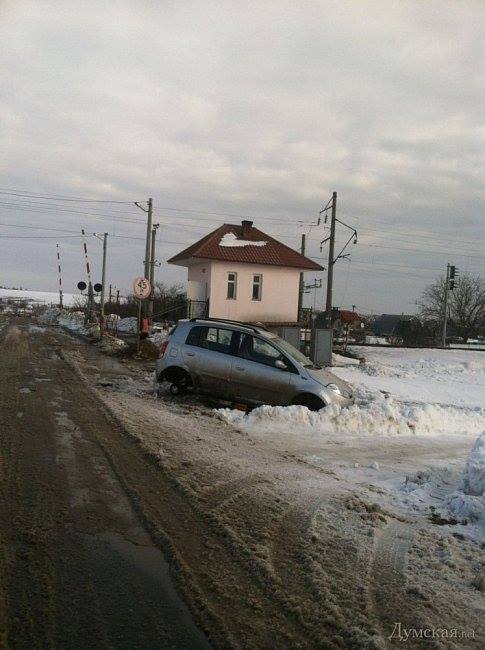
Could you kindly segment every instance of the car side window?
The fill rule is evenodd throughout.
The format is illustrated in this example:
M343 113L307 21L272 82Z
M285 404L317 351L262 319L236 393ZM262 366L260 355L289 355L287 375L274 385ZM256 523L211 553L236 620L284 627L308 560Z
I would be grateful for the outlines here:
M242 334L241 337L238 352L238 356L255 362L274 367L277 360L283 361L287 366L290 371L295 372L294 365L276 348L268 342L248 334Z
M221 328L202 326L197 326L192 328L187 337L186 344L195 346L214 351L221 352L227 354L231 354L231 346L233 331Z
M198 346L200 337L202 330L206 330L209 328L198 326L193 326L189 332L185 342L188 345Z

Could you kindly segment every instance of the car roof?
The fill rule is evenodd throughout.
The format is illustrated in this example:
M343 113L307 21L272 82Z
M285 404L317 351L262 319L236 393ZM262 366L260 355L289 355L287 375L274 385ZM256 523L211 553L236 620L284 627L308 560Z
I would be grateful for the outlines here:
M208 318L193 318L191 319L184 319L183 323L192 323L195 325L200 324L210 326L218 326L245 332L249 331L270 339L276 338L277 335L267 330L263 324L253 323L248 323L224 319Z

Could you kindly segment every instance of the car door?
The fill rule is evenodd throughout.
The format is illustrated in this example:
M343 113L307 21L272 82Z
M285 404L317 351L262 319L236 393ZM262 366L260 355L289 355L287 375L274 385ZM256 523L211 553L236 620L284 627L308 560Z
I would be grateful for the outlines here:
M244 401L246 399L259 403L274 404L286 404L291 393L290 383L292 364L279 350L268 341L262 338L248 334L242 333L233 358L231 380L234 396ZM286 369L281 369L275 365L278 360L286 365Z
M225 328L202 326L195 326L191 331L186 340L183 353L186 364L193 379L198 387L205 392L211 392L218 396L224 396L228 393L232 362L231 351L231 345L234 332Z

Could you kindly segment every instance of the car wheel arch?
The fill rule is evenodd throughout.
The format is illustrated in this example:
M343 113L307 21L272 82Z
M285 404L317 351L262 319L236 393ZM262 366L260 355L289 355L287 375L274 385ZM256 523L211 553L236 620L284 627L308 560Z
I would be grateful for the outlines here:
M159 374L158 379L159 382L184 383L188 386L193 386L193 380L189 371L181 366L170 366L165 369Z
M316 411L327 406L329 404L323 398L316 395L312 393L300 393L294 397L289 405L298 405L305 406L311 410Z

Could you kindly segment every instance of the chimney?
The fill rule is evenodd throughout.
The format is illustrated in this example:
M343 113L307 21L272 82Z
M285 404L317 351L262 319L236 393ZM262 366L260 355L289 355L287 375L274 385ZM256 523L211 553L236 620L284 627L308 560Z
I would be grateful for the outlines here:
M253 224L253 221L246 220L242 220L242 238L244 238L248 236L249 235L249 231Z

